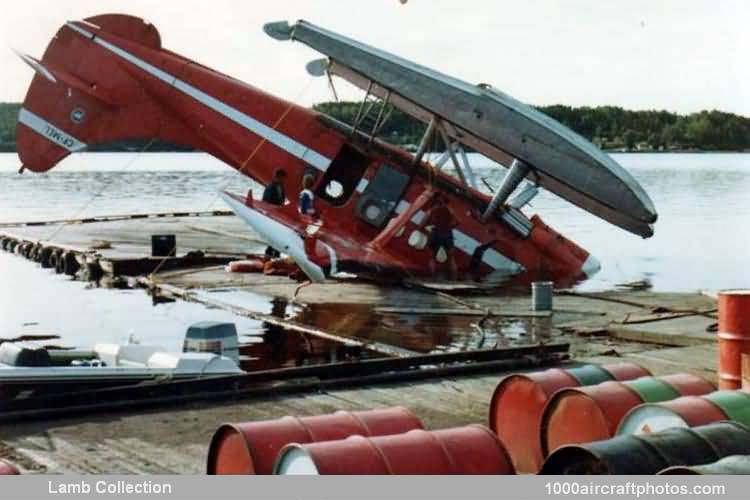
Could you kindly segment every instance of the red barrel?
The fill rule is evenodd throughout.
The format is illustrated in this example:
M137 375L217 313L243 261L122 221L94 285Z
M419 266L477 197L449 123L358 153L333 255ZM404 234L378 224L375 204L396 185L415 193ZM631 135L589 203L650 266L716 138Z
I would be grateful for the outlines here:
M16 475L20 474L19 470L13 465L1 459L0 460L0 475Z
M719 292L718 301L719 374L719 389L738 389L742 387L741 355L750 353L750 290L730 290Z
M673 399L682 395L699 395L714 391L714 387L704 379L690 374L679 374L662 377L646 377L624 382L607 382L594 386L578 388L564 389L554 394L543 410L540 425L540 441L544 456L559 447L567 444L586 443L610 438L614 435L622 419L630 410L643 403L651 403Z
M745 391L750 391L750 354L743 354L741 359L742 361L742 389Z
M359 412L338 411L332 414L300 418L287 416L276 420L250 422L235 424L223 424L215 433L210 444L207 461L207 474L272 474L273 465L280 450L289 443L312 443L320 441L340 440L353 435L376 436L402 433L416 429L424 429L421 421L410 410L400 407Z
M489 426L497 434L511 455L516 470L520 473L536 473L542 465L543 457L539 435L539 424L542 411L549 398L559 389L594 384L609 380L628 380L649 375L647 370L632 363L619 363L600 366L589 365L566 370L555 368L533 373L513 375L502 380L495 389L490 405Z
M289 444L280 453L273 471L277 474L354 475L429 475L467 474L494 475L515 473L510 457L497 436L489 429L481 425L470 426L434 431L415 430L396 435L372 437L352 436L342 440L303 444Z

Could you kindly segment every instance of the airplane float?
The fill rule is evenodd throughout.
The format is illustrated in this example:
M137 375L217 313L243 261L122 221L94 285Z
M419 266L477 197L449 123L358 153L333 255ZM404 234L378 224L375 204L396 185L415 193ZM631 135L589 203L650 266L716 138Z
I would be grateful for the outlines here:
M614 160L579 135L540 112L487 85L472 85L306 22L266 24L265 33L278 40L304 43L327 57L306 65L311 75L344 78L366 93L354 122L349 124L277 97L163 48L157 28L140 18L112 13L66 23L52 39L41 60L19 54L36 72L18 117L17 146L23 169L46 172L71 153L82 151L91 145L129 139L157 139L187 145L210 154L265 186L279 167L287 172L286 190L291 203L279 206L229 193L221 194L233 211L276 249L290 256L314 283L340 271L364 275L428 276L432 271L427 218L438 198L444 199L455 218L453 255L460 273L478 281L493 278L550 279L560 283L584 279L599 270L599 263L592 255L545 224L538 215L529 217L522 210L542 187L618 227L645 238L652 236L657 215L653 203L637 181ZM377 137L394 107L426 123L426 131L414 153ZM477 151L507 168L506 175L491 195L481 192L465 150ZM298 214L296 201L305 175L313 175L317 217ZM445 152L431 164L425 155L439 140ZM443 168L450 161L453 173Z

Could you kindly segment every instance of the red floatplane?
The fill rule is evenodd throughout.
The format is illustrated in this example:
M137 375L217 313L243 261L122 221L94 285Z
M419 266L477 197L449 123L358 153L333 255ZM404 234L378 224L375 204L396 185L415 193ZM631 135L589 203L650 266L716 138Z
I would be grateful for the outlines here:
M141 19L124 15L103 15L66 23L53 38L41 60L20 55L36 72L18 117L17 147L24 169L46 172L72 152L84 151L89 145L128 139L158 139L191 146L207 152L260 183L269 184L276 169L286 170L289 199L297 200L304 175L313 174L316 216L300 215L295 202L279 206L224 192L225 202L273 247L292 257L310 279L318 282L338 271L379 276L388 274L426 276L434 272L434 259L446 260L430 242L428 221L436 203L447 204L454 217L451 254L461 276L476 279L517 277L571 282L591 275L600 269L596 258L542 222L539 216L527 217L522 209L541 187L616 225L643 237L652 236L657 214L651 200L638 183L610 157L578 135L547 116L486 85L472 85L300 20L292 26L285 22L267 24L264 29L274 39L300 41L328 57L307 64L310 74L346 79L366 92L355 122L349 124L281 99L163 48L157 28ZM377 135L394 106L428 124L422 141L414 153L382 141ZM508 168L503 180L491 196L480 192L466 152L469 147ZM425 151L440 140L446 152L432 164L425 160ZM449 161L455 173L441 169Z

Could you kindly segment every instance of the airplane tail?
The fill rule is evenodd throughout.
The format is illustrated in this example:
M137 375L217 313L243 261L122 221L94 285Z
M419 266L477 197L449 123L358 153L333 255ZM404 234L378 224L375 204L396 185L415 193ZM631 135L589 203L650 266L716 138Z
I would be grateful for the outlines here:
M16 134L17 149L24 168L39 172L47 171L71 153L84 150L91 145L123 140L159 138L184 143L187 131L145 91L136 76L115 58L102 56L101 43L94 43L98 33L105 32L129 45L149 52L161 49L160 35L155 27L139 18L117 14L107 14L64 25L50 42L41 60L22 54L17 54L36 72L19 113Z

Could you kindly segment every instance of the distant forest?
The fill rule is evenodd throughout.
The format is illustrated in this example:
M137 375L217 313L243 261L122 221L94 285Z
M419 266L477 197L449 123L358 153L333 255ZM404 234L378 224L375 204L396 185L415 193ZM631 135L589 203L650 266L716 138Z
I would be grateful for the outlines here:
M612 106L574 108L563 105L540 106L537 109L562 123L602 148L609 150L638 151L677 151L692 150L715 151L750 151L750 118L718 111L704 111L687 115L680 115L664 111L631 111ZM418 144L425 127L421 122L395 109L379 135L399 144ZM347 123L353 123L359 107L359 102L328 102L315 105L315 109Z
M664 111L631 111L612 106L574 108L563 104L536 108L564 124L604 149L619 151L750 151L750 118L718 111L703 111L687 115L680 115ZM395 109L379 134L393 143L405 145L418 143L425 127L422 123ZM15 151L15 127L20 103L0 103L0 151ZM347 123L352 123L359 107L359 102L327 102L314 105L315 109ZM100 151L118 151L140 149L145 143L138 141L132 141L91 148ZM185 150L185 148L165 143L155 143L148 150L155 151Z

